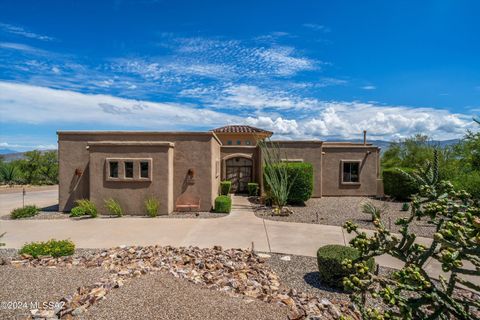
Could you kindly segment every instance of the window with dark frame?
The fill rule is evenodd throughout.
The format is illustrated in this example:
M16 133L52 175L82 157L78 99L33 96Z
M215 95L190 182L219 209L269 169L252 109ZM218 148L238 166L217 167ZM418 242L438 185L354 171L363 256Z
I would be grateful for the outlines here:
M343 165L343 182L348 183L358 183L359 181L359 175L360 163L358 162L344 162Z
M232 145L232 140L228 140L227 143L227 145Z
M124 162L125 172L125 178L132 178L134 177L134 173L133 166L134 168L134 163L130 161L126 161Z
M241 140L237 140L237 145L241 145Z
M149 162L145 161L141 161L140 164L140 177L143 178L149 178Z
M116 161L112 161L110 162L109 163L109 174L110 178L118 178L118 162Z

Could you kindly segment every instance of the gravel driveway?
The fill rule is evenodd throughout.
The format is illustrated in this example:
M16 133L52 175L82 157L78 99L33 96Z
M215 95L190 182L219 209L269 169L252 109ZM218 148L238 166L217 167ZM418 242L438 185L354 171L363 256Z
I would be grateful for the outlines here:
M157 319L168 320L198 319L211 320L215 319L244 320L256 319L260 320L287 319L287 312L286 308L271 304L264 303L260 301L234 297L229 296L225 293L218 291L207 289L181 279L175 278L168 274L162 273L156 273L143 276L132 280L119 290L114 290L102 301L88 309L86 313L76 319L129 320Z
M370 221L370 217L361 211L362 202L369 201L379 208L383 210L383 220L394 232L398 232L399 227L395 225L395 221L399 218L408 216L410 212L401 211L402 203L385 201L363 197L323 197L321 198L313 198L307 201L305 206L291 206L295 214L288 216L272 216L269 208L262 207L258 206L255 211L256 216L271 220L293 222L330 225L342 226L346 221L350 220L358 224L361 228L374 229L373 225ZM414 221L411 226L411 230L420 236L428 237L432 237L435 228L424 221Z

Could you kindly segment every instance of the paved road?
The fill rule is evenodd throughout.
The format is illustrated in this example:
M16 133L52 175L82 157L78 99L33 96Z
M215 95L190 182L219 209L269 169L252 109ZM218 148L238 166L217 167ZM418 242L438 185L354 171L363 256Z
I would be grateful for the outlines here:
M31 191L27 190L25 197L25 205L36 205L40 207L47 207L52 206L58 204L58 186L52 186L50 187L46 187L39 190ZM0 216L9 214L14 208L22 207L22 198L23 198L21 189L17 189L11 193L11 191L5 192L0 193Z
M80 248L104 248L122 245L161 245L210 247L218 244L226 248L253 248L257 251L311 256L315 256L319 247L328 244L347 244L352 235L347 234L341 227L313 224L283 222L259 219L255 216L246 198L235 197L233 211L227 217L208 219L155 219L139 217L85 219L79 220L64 219L58 220L28 220L14 221L8 220L0 221L0 232L7 232L2 239L7 248L20 248L24 243L34 241L44 241L52 238L61 239L71 239ZM37 199L47 203L54 203L57 196L54 191L39 191L38 194L31 194L31 200ZM398 269L402 266L401 262L389 256L376 257L377 264ZM1 194L8 201L0 203L0 212L4 212L10 206L17 206L18 196L9 197ZM437 278L441 272L441 266L433 259L426 267L429 273ZM427 244L432 240L419 237L418 241Z

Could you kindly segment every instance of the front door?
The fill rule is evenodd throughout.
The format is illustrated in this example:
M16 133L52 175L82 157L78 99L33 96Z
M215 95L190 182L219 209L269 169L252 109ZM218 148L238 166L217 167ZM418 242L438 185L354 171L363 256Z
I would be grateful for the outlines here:
M236 158L228 159L226 162L226 179L231 181L232 185L231 192L236 193L242 193L247 192L247 186L249 182L252 182L252 160L247 158L237 157Z

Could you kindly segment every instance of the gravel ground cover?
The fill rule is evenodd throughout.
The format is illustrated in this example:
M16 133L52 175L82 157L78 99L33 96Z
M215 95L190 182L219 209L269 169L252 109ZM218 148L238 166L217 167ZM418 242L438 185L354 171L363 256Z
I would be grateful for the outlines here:
M105 299L94 305L84 314L76 319L130 320L157 319L168 320L179 319L219 319L242 320L256 319L260 320L287 319L287 311L286 307L266 303L256 300L237 297L231 297L222 292L204 288L182 279L175 278L168 274L161 272L137 278L126 284L119 290L112 291Z
M276 272L284 286L300 291L309 293L321 298L325 298L335 304L343 303L349 303L350 299L348 294L342 291L333 289L323 285L319 278L317 259L313 257L268 253L269 258L266 259L266 263ZM462 296L472 300L480 300L480 295L468 290L457 288L454 292L454 296L458 297ZM379 275L383 276L387 276L393 273L395 269L384 267L379 267ZM368 304L378 307L386 307L381 301L377 300L368 299ZM474 315L480 319L480 310L473 310ZM288 261L282 259L282 257L288 257Z
M321 284L319 278L317 261L315 257L300 256L268 253L271 257L266 259L266 263L276 272L282 281L282 285L299 291L311 293L321 298L325 298L334 301L343 301L350 302L348 295L341 291L330 288ZM285 261L281 259L283 257L289 257L291 261Z
M227 216L228 214L209 212L175 212L168 215L160 215L156 218L190 219L206 219L219 218ZM45 220L68 219L76 220L89 219L93 219L87 216L81 217L70 218L68 213L66 213L55 211L40 211L40 213L32 217L25 218L16 220ZM147 216L131 215L126 215L121 217L117 217L108 215L99 215L96 219L107 219L130 218L144 218L153 219ZM5 220L12 220L9 214L1 216L0 215L0 219Z
M30 303L56 302L62 297L75 291L80 286L93 282L105 275L105 271L99 268L93 268L89 269L83 268L20 268L6 265L8 266L0 266L0 303L0 319L25 319L25 316L30 316ZM5 302L17 302L13 304L6 305Z
M399 218L408 216L410 212L401 211L402 202L385 201L363 197L324 197L322 198L313 198L307 201L305 206L290 206L294 213L288 216L272 216L271 209L267 207L256 205L255 210L256 216L267 219L281 221L305 223L341 226L347 221L350 220L358 224L361 228L370 229L374 229L369 216L363 213L361 209L362 202L369 201L376 206L382 209L383 213L382 217L387 226L394 232L398 232L399 227L395 225L395 221ZM435 228L424 221L414 221L411 225L411 230L420 236L428 237L432 237Z

